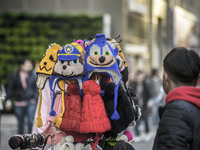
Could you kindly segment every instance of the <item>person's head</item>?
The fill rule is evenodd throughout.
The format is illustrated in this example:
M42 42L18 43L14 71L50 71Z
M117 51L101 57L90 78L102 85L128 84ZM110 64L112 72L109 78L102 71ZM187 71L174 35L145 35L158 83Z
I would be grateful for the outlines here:
M152 76L159 76L159 72L158 69L154 68L153 70L152 68L151 75Z
M172 90L177 87L184 86L196 86L198 82L200 69L200 58L198 54L193 50L189 50L183 47L178 47L173 49L165 56L163 63L164 70L163 79L163 88L166 93L166 94Z
M24 59L19 62L19 66L20 70L24 72L28 72L33 69L33 65L31 61L32 60L30 60L26 58L27 59Z
M135 78L137 83L142 83L145 77L145 73L143 71L139 70L138 70L136 74L136 78Z

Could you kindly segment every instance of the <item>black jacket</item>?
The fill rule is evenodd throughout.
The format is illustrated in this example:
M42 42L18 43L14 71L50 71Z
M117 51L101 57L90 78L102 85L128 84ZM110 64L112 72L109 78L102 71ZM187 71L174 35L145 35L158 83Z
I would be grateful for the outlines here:
M200 150L200 108L196 105L190 102L181 100L176 100L169 103L164 107L160 110L160 116L161 118L154 143L153 150Z
M19 71L16 71L11 77L8 83L7 88L7 99L11 99L13 97L15 101L27 101L33 98L37 100L38 98L38 90L36 84L36 76L35 72L31 71L29 72L29 76L26 80L27 84L27 88L25 89L23 89L22 85L20 80Z

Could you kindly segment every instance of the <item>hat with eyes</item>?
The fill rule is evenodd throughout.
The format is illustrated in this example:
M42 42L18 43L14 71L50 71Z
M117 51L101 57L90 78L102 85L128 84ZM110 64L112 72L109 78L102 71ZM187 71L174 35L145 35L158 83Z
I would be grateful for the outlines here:
M116 57L118 53L118 47L117 47L115 42L109 42L106 40L106 36L103 34L96 34L94 40L84 40L86 53L85 58L85 64L84 62L85 67L85 71L86 77L85 75L86 80L90 79L93 74L96 74L105 73L109 75L115 85L114 94L115 92L114 99L114 111L111 117L112 120L118 120L120 117L116 109L117 109L118 89L120 82L121 84L122 76L119 70L117 62Z
M65 80L78 80L82 78L82 76L80 75L74 76L73 74L68 76L64 76L61 70L61 74L53 74L50 78L50 88L53 93L53 98L52 103L51 110L49 114L51 115L49 116L55 116L56 114L56 112L52 109L54 108L55 98L56 97L55 90L56 84L61 89L62 93L62 113L53 121L55 122L57 127L61 127L60 126L62 122L62 118L65 111L64 99L65 85ZM60 65L57 66L57 62L58 64L60 60L61 64L63 60L64 61L74 61L81 57L83 57L83 53L82 55L83 50L82 46L79 44L75 42L76 43L66 44L60 52L59 50L58 57L58 62L57 61L55 66L54 69L55 72L56 67L59 67L56 69L60 70L62 68L58 68L60 67ZM79 40L79 42L80 44L81 40ZM68 68L67 68L67 69L71 70Z

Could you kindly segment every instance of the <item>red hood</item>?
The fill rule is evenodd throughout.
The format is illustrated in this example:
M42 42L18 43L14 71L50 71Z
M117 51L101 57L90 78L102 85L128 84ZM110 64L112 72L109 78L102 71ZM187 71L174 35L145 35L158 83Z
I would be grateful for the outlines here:
M187 86L183 87L180 87L176 88L168 93L168 94L166 98L166 103L168 103L175 100L184 100L192 103L198 106L199 108L200 106L200 88L194 87Z

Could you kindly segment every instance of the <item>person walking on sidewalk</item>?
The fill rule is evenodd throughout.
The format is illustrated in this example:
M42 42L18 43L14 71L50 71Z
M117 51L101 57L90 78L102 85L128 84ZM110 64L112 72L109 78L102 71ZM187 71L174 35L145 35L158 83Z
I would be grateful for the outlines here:
M200 150L200 142L199 138L200 132L200 88L196 86L199 84L200 62L200 58L198 54L193 50L189 50L183 47L179 47L171 50L164 59L163 89L167 95L166 98L166 105L160 109L160 116L161 118L155 139L154 141L153 150Z
M19 70L12 75L8 83L7 88L7 100L11 99L13 95L14 103L15 115L16 115L18 123L18 134L24 134L24 119L26 115L28 119L28 133L31 133L33 124L34 116L35 111L38 97L38 90L36 86L36 75L33 69L32 62L28 59L23 59L19 64Z

